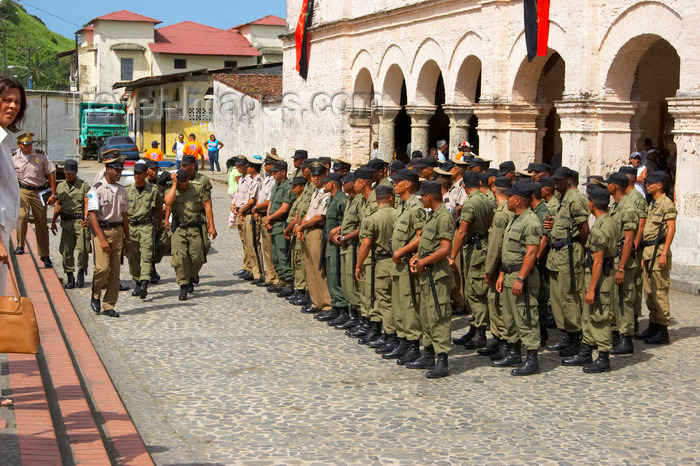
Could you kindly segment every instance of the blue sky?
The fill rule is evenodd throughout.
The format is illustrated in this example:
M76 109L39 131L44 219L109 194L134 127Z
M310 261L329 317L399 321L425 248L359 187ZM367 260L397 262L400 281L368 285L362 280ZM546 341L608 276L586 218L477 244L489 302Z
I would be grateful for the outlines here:
M119 1L87 0L17 0L28 12L42 19L49 29L70 38L84 23L104 14L124 9L162 21L163 26L187 20L225 29L271 14L282 17L286 17L286 0L205 0L200 2L189 0L123 0Z

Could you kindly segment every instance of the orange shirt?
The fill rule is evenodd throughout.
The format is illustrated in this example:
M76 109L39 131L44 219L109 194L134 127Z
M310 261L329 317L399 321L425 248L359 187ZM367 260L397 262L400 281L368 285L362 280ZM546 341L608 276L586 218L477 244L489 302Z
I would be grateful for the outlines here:
M150 159L156 161L163 161L163 152L159 149L155 148L151 148L146 151L144 155L144 158Z
M183 155L193 155L198 159L204 156L203 146L196 141L187 141L184 146L183 151Z

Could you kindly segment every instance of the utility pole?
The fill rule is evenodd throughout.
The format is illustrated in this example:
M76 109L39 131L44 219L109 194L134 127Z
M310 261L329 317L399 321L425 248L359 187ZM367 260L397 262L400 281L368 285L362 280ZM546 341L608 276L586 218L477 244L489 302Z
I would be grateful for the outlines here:
M28 88L32 90L33 84L32 74L31 61L31 57L33 52L41 49L39 48L41 47L18 47L18 49L27 51L27 68L29 73L28 84Z

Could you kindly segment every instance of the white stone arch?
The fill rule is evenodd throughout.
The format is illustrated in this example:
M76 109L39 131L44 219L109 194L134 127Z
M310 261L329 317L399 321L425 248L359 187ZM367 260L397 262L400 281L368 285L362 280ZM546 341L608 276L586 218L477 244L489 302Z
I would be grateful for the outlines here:
M608 29L599 47L600 57L600 64L599 84L606 99L616 101L629 101L634 78L634 74L639 62L651 45L661 39L665 40L674 48L681 58L681 65L683 62L681 54L682 48L681 44L682 24L681 16L670 7L660 2L652 1L637 4L624 11Z
M352 101L352 109L360 111L369 111L371 108L375 99L375 93L372 76L371 72L367 68L363 67L357 73L354 78Z
M433 38L428 38L421 43L414 57L411 67L410 79L407 79L407 96L410 103L417 105L435 105L435 87L440 73L442 72L444 81L445 72L448 68L444 52L441 46Z
M366 68L370 73L373 79L376 75L376 65L370 53L365 49L361 49L355 56L352 62L351 68L353 77L357 76L361 69Z
M375 92L381 91L381 101L382 105L395 106L400 106L401 90L404 78L408 81L408 71L409 69L405 53L398 45L392 44L385 51L380 62L375 81Z
M446 101L451 104L462 105L466 103L474 103L474 97L476 90L476 85L483 66L481 59L483 55L483 44L482 39L475 31L469 31L460 39L451 56L447 72L442 75L445 81ZM478 70L474 68L478 60Z

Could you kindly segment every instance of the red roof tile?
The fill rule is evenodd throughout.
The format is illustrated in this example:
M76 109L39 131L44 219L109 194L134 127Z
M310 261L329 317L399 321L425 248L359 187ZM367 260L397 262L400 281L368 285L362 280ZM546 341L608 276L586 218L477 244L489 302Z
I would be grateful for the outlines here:
M244 74L214 74L213 79L222 83L238 91L264 103L279 103L282 99L282 75Z
M230 29L238 29L250 25L258 25L281 26L286 26L286 20L277 16L273 15L268 15L258 19L251 22L239 25Z
M201 55L230 56L260 56L259 52L255 49L245 37L236 31L224 30L188 21L155 29L154 39L155 43L149 45L150 50L155 53L174 54Z
M156 24L160 24L162 21L155 19L131 12L127 10L121 10L119 11L113 12L96 18L90 21L88 24L92 24L99 20L122 21L147 22Z

